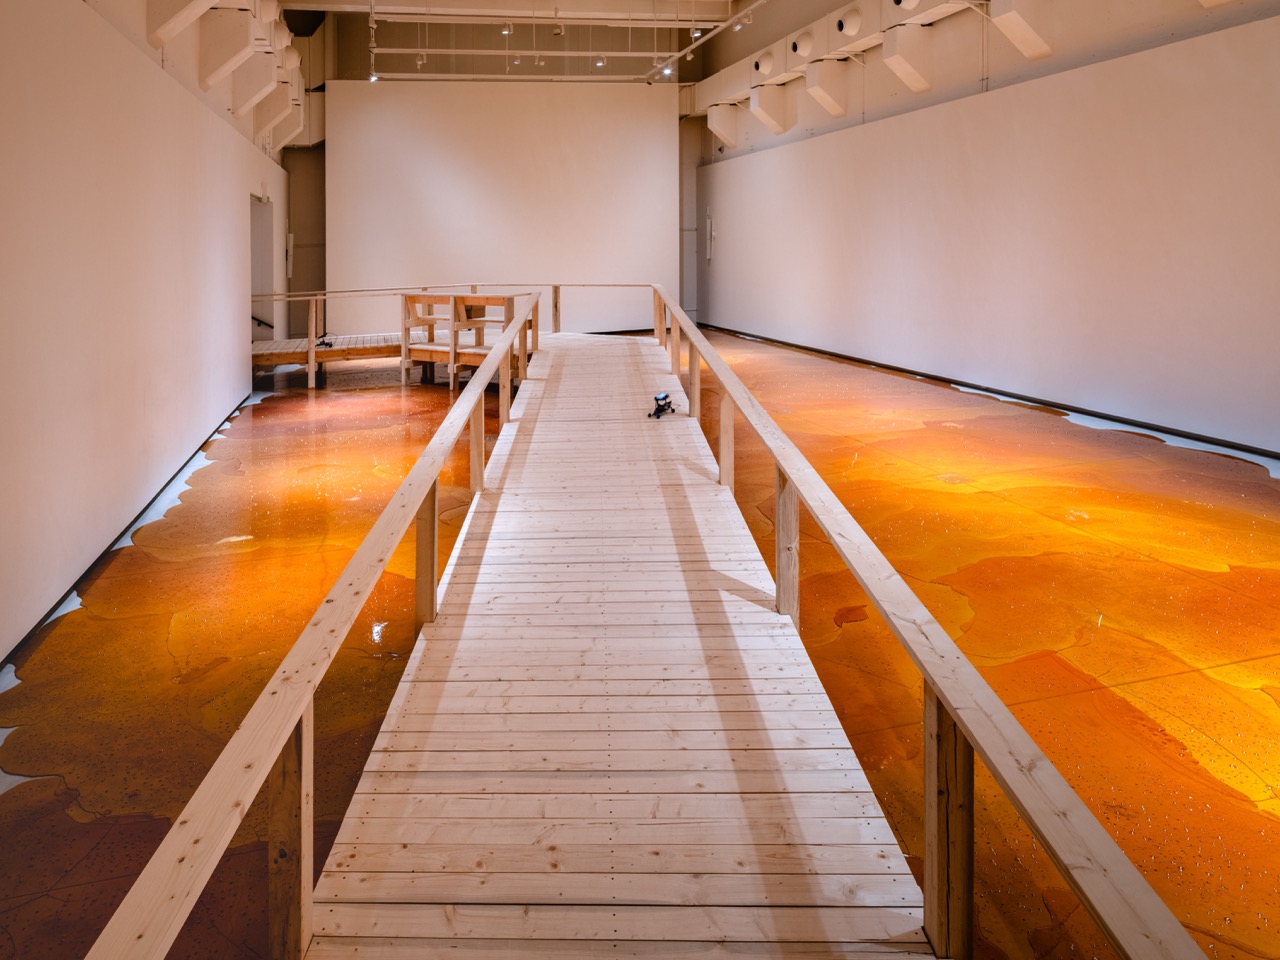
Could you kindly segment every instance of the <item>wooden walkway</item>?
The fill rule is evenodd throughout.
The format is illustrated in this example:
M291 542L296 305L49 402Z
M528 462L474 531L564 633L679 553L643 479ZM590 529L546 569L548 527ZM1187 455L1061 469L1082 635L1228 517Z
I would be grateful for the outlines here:
M369 334L324 337L318 341L315 352L317 362L325 362L376 357L398 357L401 352L401 338L399 334ZM308 360L309 340L305 338L254 341L251 346L253 366L271 366L285 364L306 364Z
M654 339L560 334L544 338L486 471L488 490L476 500L441 586L439 618L423 630L317 888L310 960L428 957L488 958L873 958L930 953L921 930L921 895L789 620L772 611L773 582L729 490L716 483L717 466ZM650 420L654 394L666 390L677 400L677 414Z

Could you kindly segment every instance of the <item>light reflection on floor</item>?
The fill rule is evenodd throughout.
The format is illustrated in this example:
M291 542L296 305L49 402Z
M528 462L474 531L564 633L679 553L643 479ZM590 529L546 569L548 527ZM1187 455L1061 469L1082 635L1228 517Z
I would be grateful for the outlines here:
M295 390L246 407L206 446L180 495L104 559L76 586L83 604L59 618L13 655L19 683L0 695L0 727L17 727L0 746L0 768L34 776L0 797L0 959L80 957L222 747L447 411L448 389L399 386L398 364L346 364L331 374L332 390L313 395ZM318 693L316 777L318 833L327 850L411 646L412 531L372 596ZM171 957L254 957L263 955L262 906L265 894L262 805L256 803ZM441 552L446 557L466 508L468 467L465 439L443 473ZM496 430L496 398L489 398L489 436Z
M713 335L731 365L791 436L1212 958L1280 958L1280 849L1275 842L1280 801L1280 521L1280 483L1257 463L1170 445L1130 431L1090 429L1048 411L764 344ZM921 854L920 682L917 674L810 519L801 521L801 631L869 776L911 854ZM1109 950L989 777L980 771L978 808L979 914L982 957L1112 956ZM773 470L751 432L739 422L735 432L738 499L768 559L773 553ZM718 437L718 387L712 382L702 403L708 432Z
M1170 446L1129 432L1091 430L1044 411L767 345L716 337L726 355L1192 931L1212 958L1280 957L1275 831L1280 805L1280 616L1280 483L1254 464ZM21 683L0 694L0 727L19 727L0 747L0 768L37 777L0 796L0 959L80 956L279 660L445 412L447 391L399 387L395 370L355 364L336 369L328 392L274 396L230 421L176 506L76 586L84 601L14 657ZM802 527L802 632L882 801L911 853L920 853L920 683L914 670L807 517ZM410 645L408 611L412 551L402 546L322 688L317 716L320 837L327 845ZM993 786L980 776L979 843L981 957L1107 957L1106 947ZM265 862L255 809L173 957L259 956ZM745 428L738 425L737 495L767 558L772 555L773 473ZM465 506L465 447L448 467L442 510L448 550ZM714 380L704 376L709 434L717 432Z

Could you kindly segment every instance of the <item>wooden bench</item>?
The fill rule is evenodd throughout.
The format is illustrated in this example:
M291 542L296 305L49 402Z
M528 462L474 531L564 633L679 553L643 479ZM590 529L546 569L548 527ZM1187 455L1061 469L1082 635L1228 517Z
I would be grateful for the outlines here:
M401 343L402 383L408 384L413 366L424 366L424 382L431 382L434 362L447 364L451 389L458 389L460 366L479 367L491 348L485 343L485 326L491 322L505 327L515 317L515 297L471 294L423 294L403 295ZM532 327L536 339L536 309L518 339L518 378L526 377L529 350L528 331ZM497 306L503 309L501 317L487 317L487 308Z

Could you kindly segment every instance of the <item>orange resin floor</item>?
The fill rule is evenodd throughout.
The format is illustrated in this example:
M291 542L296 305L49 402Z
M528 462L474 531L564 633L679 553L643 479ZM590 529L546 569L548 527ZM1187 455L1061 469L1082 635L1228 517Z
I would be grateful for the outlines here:
M1059 414L868 367L716 334L711 340L840 497L1212 958L1280 958L1280 523L1280 482L1255 462L1173 446L1146 435L1077 425ZM801 633L869 778L910 856L922 855L921 686L917 672L807 516L801 523ZM979 956L989 958L1109 957L1113 954L991 779L978 769L977 832ZM738 499L767 559L773 558L773 471L753 433L739 422L735 432ZM704 375L704 427L718 437L718 387Z
M1212 958L1280 958L1277 827L1280 804L1280 485L1262 467L1233 458L1182 449L1131 432L1090 430L1053 413L830 359L718 335L715 342L1103 821ZM371 362L334 368L326 391L290 390L248 408L222 429L178 505L98 564L76 588L84 604L39 631L0 672L1 769L27 778L0 795L0 959L80 957L155 845L447 409L447 389L398 386L398 367ZM802 546L801 632L882 804L910 855L921 854L920 682L910 663L806 518ZM410 545L396 557L322 688L317 708L318 863L325 853L410 647ZM980 958L1110 957L1095 930L996 788L979 771L978 842ZM262 956L265 860L256 808L171 956L233 958ZM738 424L737 496L766 558L772 558L772 473L749 430ZM442 509L448 550L466 502L465 447L446 475ZM706 427L716 437L715 382L704 375Z
M193 474L179 504L106 557L75 587L83 605L50 624L11 655L19 683L0 694L0 728L15 727L0 746L0 769L29 777L0 796L0 960L70 960L83 955L209 767L446 413L451 400L447 387L400 387L398 363L364 362L335 366L328 391L291 390L242 409L203 450L209 464ZM378 585L317 695L316 806L322 863L412 646L412 531ZM170 957L246 958L265 956L265 849L260 841L266 804L257 803ZM441 475L442 560L448 554L469 501L466 440ZM487 400L489 438L496 432L497 394ZM279 382L306 385L295 373Z

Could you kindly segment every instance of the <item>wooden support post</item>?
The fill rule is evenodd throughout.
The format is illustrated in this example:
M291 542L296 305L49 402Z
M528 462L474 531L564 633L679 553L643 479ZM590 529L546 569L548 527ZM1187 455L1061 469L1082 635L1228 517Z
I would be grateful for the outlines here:
M415 546L415 637L420 633L424 625L435 621L437 613L438 559L438 479L430 488L419 508L416 519Z
M510 421L510 412L512 388L512 355L509 349L499 367L499 429L503 427Z
M482 392L478 397L476 403L471 412L469 441L470 445L470 463L471 489L473 494L482 492L484 488L485 444L484 413L484 396Z
M526 330L522 328L520 335L517 339L518 375L519 380L522 382L528 377L528 364L529 354L526 336Z
M664 301L659 290L655 288L653 292L654 308L654 335L659 345L665 345L666 339L666 310Z
M721 399L719 432L719 483L732 489L734 484L734 429L735 405L730 395L726 392Z
M776 546L775 578L776 582L776 607L778 612L790 617L799 626L799 502L796 488L780 468L776 472L775 530Z
M700 420L701 410L701 358L694 342L690 339L689 348L689 416L696 421Z
M411 304L410 297L406 294L402 299L402 325L401 348L401 382L403 386L409 384L409 373L411 365L408 352L411 335L411 323L412 315L415 309Z
M318 338L327 338L327 299L322 293L317 299L318 329ZM316 385L320 388L324 388L326 384L326 374L327 368L324 363L316 362Z
M671 357L671 369L672 375L679 378L682 355L680 328L677 322L673 316L668 345L670 349Z
M924 727L925 801L924 928L935 954L959 960L970 960L973 956L974 856L974 750L934 691L926 682Z
M558 285L552 285L552 333L558 333L561 331L561 287Z
M531 321L532 337L531 352L537 353L539 346L539 301L535 300L532 307Z
M268 776L268 835L269 865L268 910L270 956L275 960L302 960L311 940L314 881L314 781L313 754L314 710L312 701L307 707Z
M307 372L308 389L316 389L316 344L318 324L317 309L318 298L311 298L308 302L308 323Z
M451 295L450 302L450 334L449 357L448 363L450 387L451 391L458 391L460 383L458 356L458 338L466 317L461 297Z

